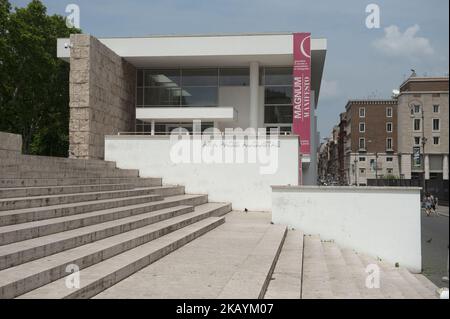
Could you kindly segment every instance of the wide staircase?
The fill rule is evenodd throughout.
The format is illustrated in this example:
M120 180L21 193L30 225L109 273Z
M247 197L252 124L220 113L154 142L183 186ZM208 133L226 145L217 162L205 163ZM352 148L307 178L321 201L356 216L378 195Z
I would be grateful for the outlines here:
M395 266L375 258L356 252L351 249L342 249L334 241L322 241L319 235L305 235L299 230L288 230L284 241L280 241L281 250L278 259L274 259L274 270L270 277L270 281L264 297L268 299L400 299L434 299L438 298L436 286L424 276L420 274L413 274L404 268ZM374 271L379 273L379 281L371 280L376 276Z
M195 195L186 194L183 185L163 185L160 178L139 178L137 170L116 169L115 163L96 160L81 160L22 155L16 152L0 151L0 298L90 298L125 278L176 250L180 247L224 223L223 215L231 211L231 205L227 203L209 203L207 194ZM67 289L67 278L80 268L80 289Z

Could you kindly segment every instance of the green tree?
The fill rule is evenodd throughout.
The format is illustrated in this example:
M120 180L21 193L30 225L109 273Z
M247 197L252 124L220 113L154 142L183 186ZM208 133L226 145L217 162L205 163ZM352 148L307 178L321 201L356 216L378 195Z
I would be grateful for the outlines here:
M68 146L69 100L69 64L56 58L56 48L57 38L68 37L72 33L79 33L78 29L67 28L64 16L55 15L47 16L46 7L38 0L33 0L26 7L12 9L8 0L0 0L0 131L6 131L23 135L23 153L56 156L67 156Z

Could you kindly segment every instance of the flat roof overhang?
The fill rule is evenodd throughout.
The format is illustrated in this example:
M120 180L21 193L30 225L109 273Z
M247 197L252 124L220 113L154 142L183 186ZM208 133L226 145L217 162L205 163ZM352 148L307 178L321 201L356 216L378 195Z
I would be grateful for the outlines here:
M196 120L209 121L236 121L238 116L236 109L233 107L147 107L145 108L136 108L136 119L143 120L170 121L175 121L179 122Z
M139 68L158 67L230 67L249 66L250 62L257 62L264 66L288 66L293 64L293 33L283 33L281 34L253 34L219 35L166 36L135 37L125 38L101 38L99 41L130 63ZM312 78L311 89L315 91L316 105L318 100L327 48L327 39L311 39ZM57 57L70 61L70 38L58 39L57 48Z

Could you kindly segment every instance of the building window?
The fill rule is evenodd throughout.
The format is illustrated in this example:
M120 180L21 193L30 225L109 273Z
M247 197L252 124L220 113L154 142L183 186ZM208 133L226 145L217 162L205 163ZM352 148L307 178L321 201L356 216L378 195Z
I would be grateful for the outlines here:
M365 131L365 124L366 123L363 122L359 123L359 131L360 133L364 133Z
M439 131L440 129L440 119L433 119L433 124L432 122L433 127L433 131Z
M387 170L387 174L392 174L393 173L393 169L392 168L388 168Z
M364 157L359 157L359 161L361 162L365 162L366 160L366 158Z
M393 130L393 126L392 122L388 122L387 124L386 122L386 132L391 133Z
M365 174L366 171L365 168L361 168L359 169L360 173L361 174Z
M392 107L387 107L386 110L386 117L392 117L393 115L393 111Z
M393 162L393 157L386 157L386 162Z
M391 138L387 138L386 141L386 149L388 150L392 150L393 148L393 139Z
M434 136L433 139L433 144L435 145L439 145L440 143L440 137L438 137Z
M360 107L359 110L359 117L361 118L365 118L366 112L366 111L365 107Z
M421 131L421 119L414 119L414 128L413 126L414 131Z
M420 113L421 107L420 109L420 105L414 105L414 113Z
M281 85L285 85L292 86L292 67L268 67L263 69L263 86Z
M279 67L262 68L263 75L262 78L263 80L265 96L264 97L264 124L292 124L293 115L292 102L292 68ZM288 129L291 130L290 126Z
M433 113L439 113L439 105L433 105Z
M359 141L359 149L364 150L365 148L365 138L360 138Z
M291 124L292 122L292 106L290 105L266 105L264 111L264 116L266 125L267 124Z
M376 169L377 171L377 161L374 159L370 159L370 168L373 173Z
M222 68L220 69L219 70L219 86L249 86L250 80L249 72L249 68Z
M138 70L137 75L137 89L136 106L141 107L180 106L218 106L218 86L219 70L216 68L200 68L198 69L150 69Z
M420 137L414 137L414 145L420 145Z

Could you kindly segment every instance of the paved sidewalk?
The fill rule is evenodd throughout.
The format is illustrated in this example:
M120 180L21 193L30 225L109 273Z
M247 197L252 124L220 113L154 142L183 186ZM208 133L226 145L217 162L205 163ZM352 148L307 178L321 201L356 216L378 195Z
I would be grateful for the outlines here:
M441 206L437 208L438 215L426 216L425 212L422 208L422 262L424 275L436 285L440 287L448 287L448 282L443 282L442 277L448 275L447 271L449 236L449 229L448 206Z

